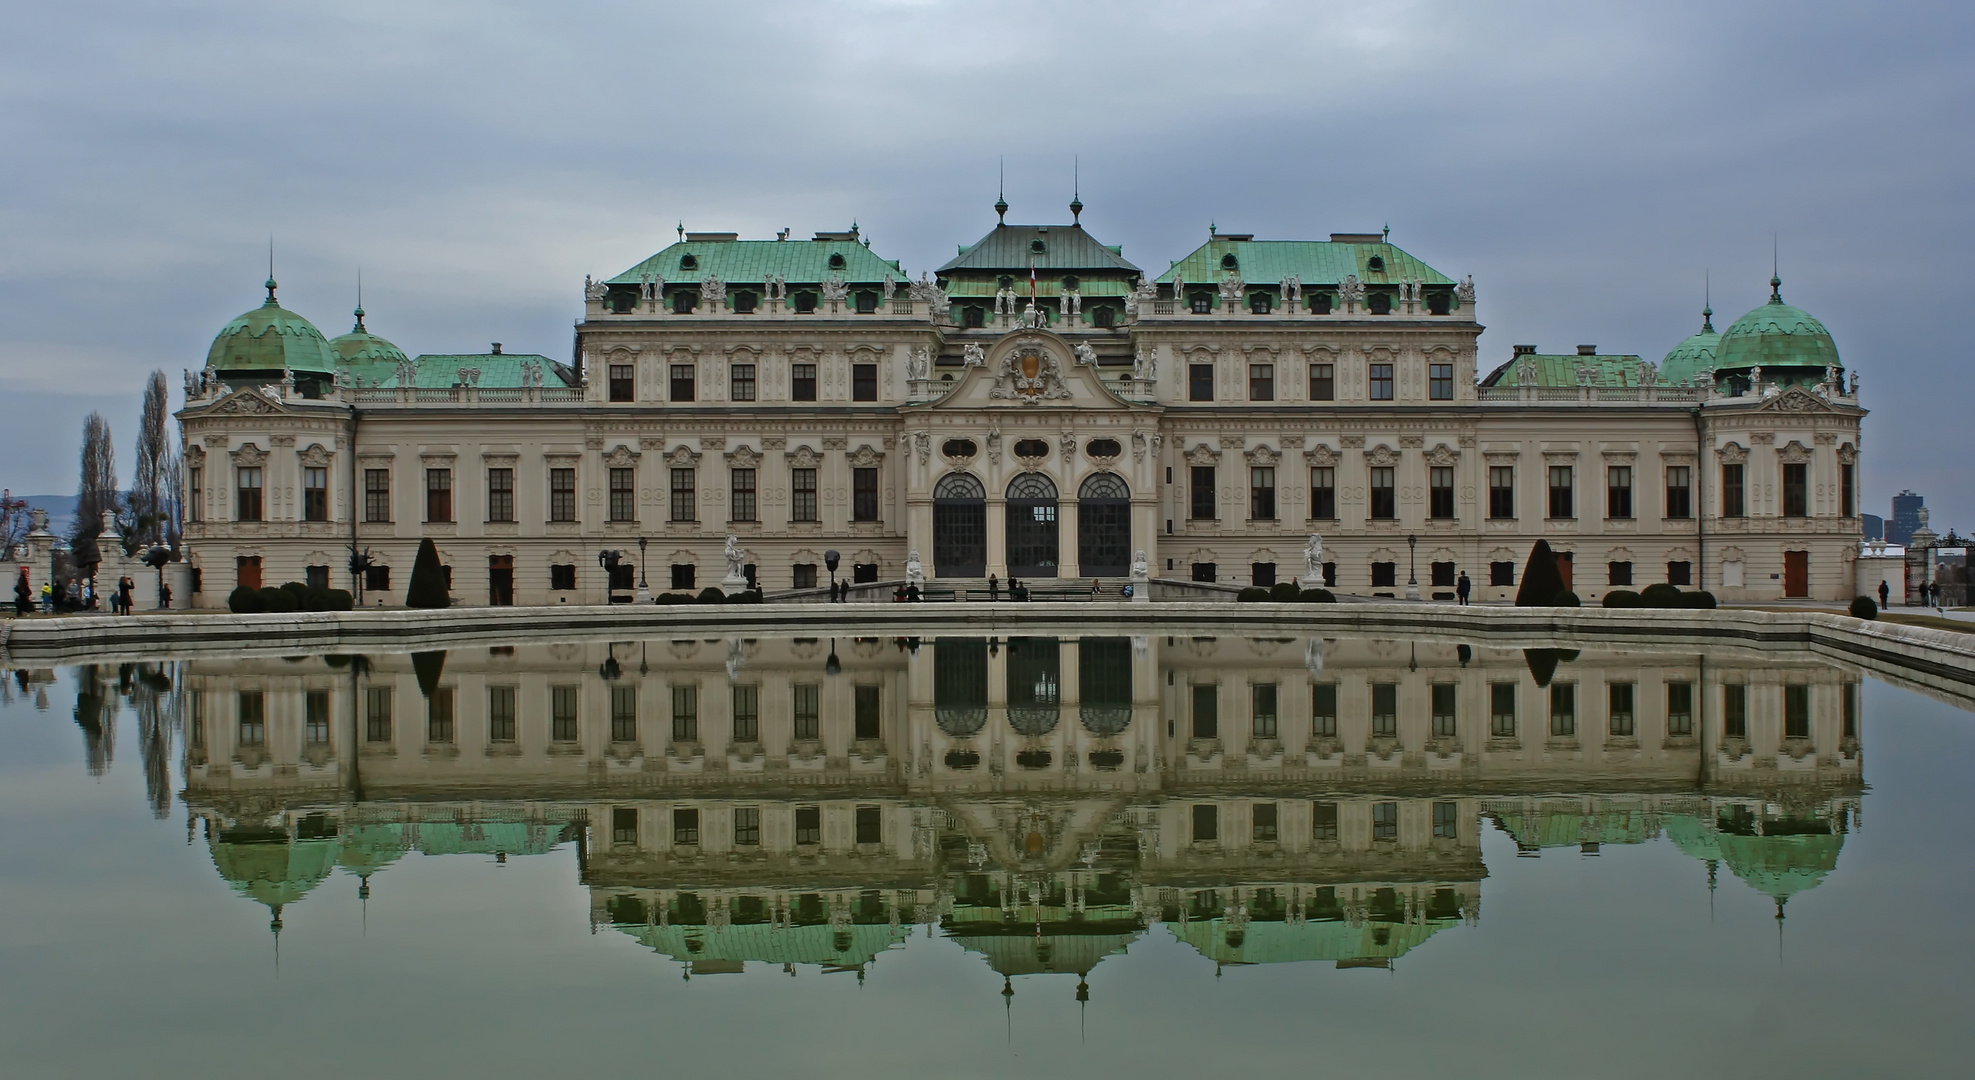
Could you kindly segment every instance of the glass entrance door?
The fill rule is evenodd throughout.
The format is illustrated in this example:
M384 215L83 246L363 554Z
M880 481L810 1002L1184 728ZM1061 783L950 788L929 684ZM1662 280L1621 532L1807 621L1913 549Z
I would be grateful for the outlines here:
M1008 487L1005 513L1008 567L1010 576L1017 578L1056 578L1059 562L1057 489L1049 478L1039 473L1025 473L1016 477Z

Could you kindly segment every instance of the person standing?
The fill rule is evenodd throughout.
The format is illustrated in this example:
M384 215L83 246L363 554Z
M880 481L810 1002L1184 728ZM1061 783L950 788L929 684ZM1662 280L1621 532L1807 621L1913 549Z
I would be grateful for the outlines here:
M1456 585L1456 593L1459 606L1468 606L1472 585L1471 581L1463 569L1459 575Z
M996 602L999 600L1000 590L1000 585L998 579L998 575L991 574L989 580L990 602Z
M1888 606L1890 591L1888 583L1882 578L1878 587L1878 592L1879 604L1882 610Z
M128 615L133 614L134 602L134 582L132 578L125 576L120 579L118 590L118 597L121 614Z
M17 615L21 617L27 616L32 610L34 593L29 578L27 569L22 567L15 588L15 603Z

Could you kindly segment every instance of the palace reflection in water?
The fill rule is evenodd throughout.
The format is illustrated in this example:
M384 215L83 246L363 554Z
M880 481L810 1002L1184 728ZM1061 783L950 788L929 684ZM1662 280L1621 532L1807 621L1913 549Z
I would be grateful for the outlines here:
M625 933L696 974L740 971L745 961L858 969L930 923L1003 974L1082 973L1146 933L1169 933L1222 965L1321 960L1343 967L1386 966L1439 931L1479 920L1484 827L1510 833L1520 854L1583 852L1665 836L1696 861L1696 888L1724 870L1783 905L1831 871L1860 810L1862 785L1858 678L1819 659L1493 649L1420 640L1103 638L670 640L461 649L412 655L183 662L164 674L182 734L186 801L222 876L280 917L343 868L367 896L409 852L523 858L573 844L596 928Z

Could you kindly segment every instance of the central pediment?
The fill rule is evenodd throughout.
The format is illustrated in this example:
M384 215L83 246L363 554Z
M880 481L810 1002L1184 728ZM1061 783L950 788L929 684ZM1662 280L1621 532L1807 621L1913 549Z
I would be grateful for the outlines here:
M1033 410L1056 408L1126 410L1142 408L1124 400L1103 384L1094 350L1086 343L1073 344L1061 336L1045 329L1024 328L1011 332L985 348L975 343L966 344L961 375L955 386L935 402L907 407L940 410L1018 409Z

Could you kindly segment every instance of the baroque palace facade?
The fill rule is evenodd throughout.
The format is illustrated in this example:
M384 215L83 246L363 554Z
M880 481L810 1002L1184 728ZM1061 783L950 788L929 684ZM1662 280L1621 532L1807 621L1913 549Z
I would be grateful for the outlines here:
M1267 241L1221 233L1159 274L1144 271L1073 223L1000 225L917 282L852 231L758 241L694 232L618 276L587 283L572 363L503 351L411 357L364 326L330 341L274 298L223 328L182 409L193 604L222 607L235 584L352 585L351 550L370 551L366 602L400 603L418 541L435 540L459 604L589 603L732 582L730 536L749 577L771 593L827 584L824 551L839 550L847 578L980 588L988 579L1162 578L1244 585L1297 579L1359 594L1450 596L1457 572L1468 573L1481 600L1508 599L1533 541L1548 538L1580 596L1665 581L1739 600L1851 597L1858 538L1857 458L1863 410L1826 329L1779 294L1718 334L1709 322L1656 365L1633 355L1544 354L1525 346L1483 373L1475 291L1374 234L1333 234L1328 241Z

